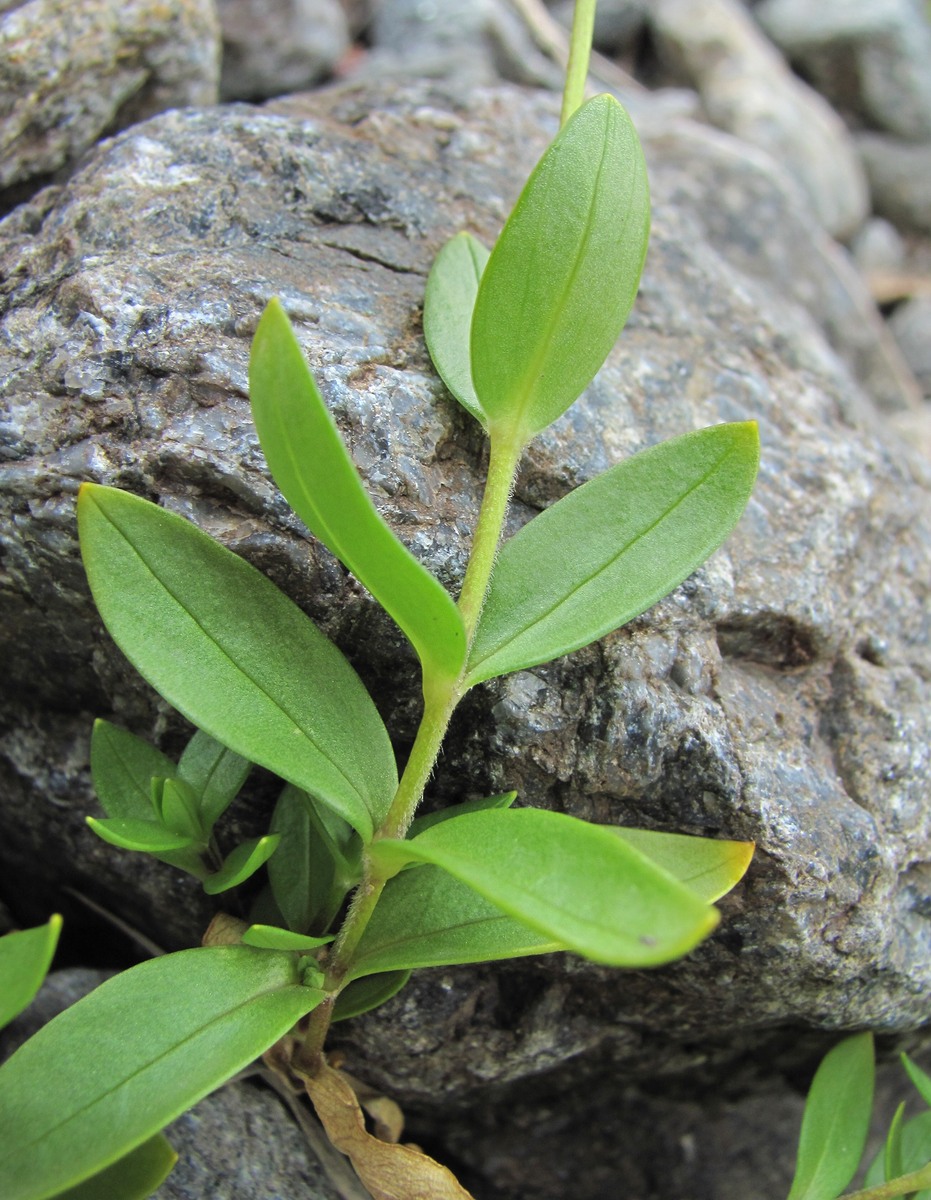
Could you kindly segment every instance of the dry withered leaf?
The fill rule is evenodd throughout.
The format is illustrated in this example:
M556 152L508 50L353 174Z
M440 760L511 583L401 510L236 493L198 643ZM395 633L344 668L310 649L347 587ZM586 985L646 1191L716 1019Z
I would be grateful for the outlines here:
M304 1077L308 1094L331 1142L350 1159L359 1177L375 1200L475 1200L447 1169L428 1156L406 1145L383 1142L366 1131L363 1114L353 1088L341 1072L323 1063L314 1075Z

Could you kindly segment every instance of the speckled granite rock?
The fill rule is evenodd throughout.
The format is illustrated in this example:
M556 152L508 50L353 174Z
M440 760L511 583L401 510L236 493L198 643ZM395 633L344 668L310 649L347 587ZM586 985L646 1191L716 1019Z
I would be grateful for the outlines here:
M219 67L219 32L212 0L70 0L66 5L54 0L28 0L0 13L0 189L37 175L45 175L73 162L102 136L171 107L210 103L216 99Z
M430 801L516 786L523 801L597 819L757 840L760 848L746 884L725 902L722 929L687 961L653 973L612 972L561 955L478 969L427 972L392 1003L339 1034L354 1066L416 1106L490 1104L538 1076L549 1086L699 1068L709 1076L789 1026L910 1028L926 1020L931 973L929 772L930 467L886 430L856 372L876 395L910 405L861 284L793 199L777 168L719 133L651 117L640 101L655 204L653 243L641 294L627 332L585 398L527 452L511 525L636 448L708 422L758 417L764 446L762 474L746 517L726 548L664 603L596 648L474 692L456 721ZM45 192L1 225L0 379L4 379L1 611L4 725L0 779L0 867L11 888L47 894L62 873L88 892L118 894L137 882L140 866L86 834L86 740L92 714L108 715L143 733L165 731L164 713L99 629L78 565L72 505L82 478L121 484L190 516L283 585L354 659L405 754L418 714L412 657L386 617L301 529L267 480L244 393L249 339L266 297L281 295L379 508L416 552L454 589L478 499L484 447L478 430L445 394L425 358L419 315L425 272L442 240L463 226L490 242L556 121L556 99L509 90L483 91L457 103L424 84L283 100L268 107L168 114L103 146L67 186ZM155 863L134 917L152 933L159 925L156 881L174 877ZM169 937L201 932L175 889Z

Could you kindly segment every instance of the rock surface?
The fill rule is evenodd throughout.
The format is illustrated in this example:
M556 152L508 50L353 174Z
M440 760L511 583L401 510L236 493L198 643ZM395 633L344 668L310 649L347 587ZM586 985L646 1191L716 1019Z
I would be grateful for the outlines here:
M221 100L255 100L306 89L331 76L337 64L349 48L349 30L346 14L338 0L219 0L217 7L222 33L222 65L220 81Z
M64 5L54 0L29 0L0 13L0 190L33 176L49 174L74 161L102 136L171 107L208 104L216 100L219 65L219 34L213 0L71 0Z
M832 234L841 238L854 234L868 214L867 186L852 141L841 120L824 99L793 75L779 53L761 34L739 0L659 0L650 11L652 27L661 52L683 71L688 81L697 88L711 123L770 153L795 178L807 196L817 220Z
M931 721L931 468L884 428L858 375L886 401L900 385L865 292L768 158L752 156L723 135L640 111L655 204L653 242L640 296L626 333L584 399L527 451L511 527L636 448L714 421L759 418L764 449L760 481L743 522L723 551L651 612L589 651L475 691L457 718L430 802L517 787L522 801L598 820L756 840L759 850L746 883L723 903L722 929L686 961L653 973L613 972L560 955L487 967L424 972L389 1005L339 1031L353 1067L421 1112L481 1106L503 1121L515 1098L563 1095L568 1126L596 1084L609 1107L630 1080L685 1071L712 1081L752 1056L771 1062L807 1028L908 1030L926 1021L931 972L931 816L926 805ZM424 84L290 99L266 107L169 113L102 146L68 185L45 191L0 226L0 371L8 413L2 433L2 758L0 762L0 869L18 896L48 897L63 878L100 897L125 896L131 918L167 945L199 939L203 901L167 868L113 851L88 834L87 733L98 714L175 745L178 728L99 629L78 562L72 506L82 479L120 484L189 516L268 573L346 650L371 688L402 754L408 749L418 710L412 657L387 619L290 515L267 477L244 398L249 339L266 298L281 295L379 508L418 555L455 589L479 495L484 446L478 430L445 394L426 360L419 319L426 269L443 240L465 226L490 243L557 120L555 100L503 88L457 101Z
M857 145L867 172L875 211L904 229L931 235L931 142L912 143L877 134L862 134L857 139Z

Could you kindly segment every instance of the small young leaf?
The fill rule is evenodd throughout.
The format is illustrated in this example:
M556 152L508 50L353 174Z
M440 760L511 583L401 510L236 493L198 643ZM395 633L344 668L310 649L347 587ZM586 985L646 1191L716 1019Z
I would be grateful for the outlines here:
M568 949L566 945L537 932L512 917L467 885L438 867L425 864L414 871L405 871L389 880L367 926L350 967L351 978L358 979L379 972L507 959Z
M329 936L317 938L295 933L291 931L268 925L253 924L242 934L242 943L259 948L286 951L312 950L328 944L333 941L333 936Z
M352 571L408 636L422 661L426 677L456 678L465 658L465 632L461 615L450 595L397 538L374 507L313 378L284 310L276 299L267 306L255 334L250 365L250 392L254 421L270 470L288 503L316 537Z
M923 1168L931 1162L931 1111L924 1111L904 1123L901 1129L901 1174L910 1174ZM864 1178L864 1187L876 1187L886 1182L888 1178L885 1169L885 1151L881 1150L874 1158ZM908 1200L931 1200L931 1187L908 1194Z
M415 818L410 826L408 837L413 838L430 828L447 820L471 812L510 808L516 799L517 792L513 791L508 793L465 801Z
M903 1101L898 1107L892 1119L883 1150L885 1181L890 1181L897 1178L905 1173L903 1153L903 1142L902 1137L905 1105Z
M874 1078L874 1055L872 1034L862 1033L847 1038L836 1046L825 1056L816 1073L807 1097L801 1128L796 1170L788 1200L834 1200L847 1186L857 1170L865 1146L872 1110Z
M192 846L191 836L174 832L158 821L117 818L99 819L87 816L86 823L100 838L112 845L122 849L151 853L161 853L186 849Z
M98 719L94 724L91 742L91 768L93 784L99 801L108 816L146 820L152 818L151 791L152 777L173 778L177 770L175 764L157 749L142 739L102 719Z
M469 658L469 684L542 663L593 642L648 609L691 574L729 535L744 509L757 473L759 446L756 423L746 422L711 427L681 436L641 452L576 489L527 524L501 548Z
M205 878L203 882L204 891L210 895L215 895L239 885L249 878L271 857L278 845L280 838L276 835L269 835L252 839L237 846L228 856L219 870Z
M45 1026L0 1067L0 1195L5 1200L44 1200L100 1172L148 1140L176 1117L261 1054L322 1000L322 992L300 986L295 956L239 946L194 949L149 960L109 980Z
M334 1022L349 1019L374 1009L385 1003L396 995L408 982L411 974L411 970L394 970L383 973L369 975L352 981L340 992L335 1003L332 1016Z
M903 1065L912 1082L919 1092L926 1104L931 1108L931 1077L909 1058L908 1054L902 1053L901 1060Z
M95 602L114 640L144 677L185 716L231 749L321 798L368 839L390 804L398 781L388 735L366 690L343 656L289 599L250 565L185 520L131 494L85 483L79 492L78 511L82 553Z
M507 913L547 939L590 959L610 965L644 967L668 962L687 953L714 929L719 914L645 856L608 831L563 814L531 809L478 811L443 822L410 841L378 840L369 848L373 862L385 871L399 871L407 862L420 861L439 866Z
M748 868L755 849L754 843L737 842L613 826L600 826L614 833L684 884L704 901L712 903L731 890L743 876Z
M163 1134L157 1134L103 1171L55 1196L53 1200L146 1200L166 1179L177 1161L177 1155Z
M57 914L52 916L47 924L24 930L11 932L0 938L0 1029L25 1010L39 990L49 968L57 945L63 919Z
M646 253L650 212L646 167L634 127L621 105L610 95L600 95L581 107L559 133L532 173L489 258L478 289L471 330L471 368L475 392L490 424L524 442L562 415L589 384L613 346L634 303Z
M159 785L152 793L157 816L168 830L186 837L189 842L205 843L206 833L200 821L196 796L191 787L182 779L169 779L158 781Z
M204 826L208 833L241 789L252 765L245 759L231 751L201 730L197 730L181 756L177 769L179 778L189 785L197 798L197 807Z
M280 847L269 863L268 872L274 899L290 929L299 933L326 929L337 913L347 892L358 882L361 872L358 853L359 843L350 826L299 789L289 784L281 793L272 817L270 831L281 836Z
M447 242L434 260L427 282L424 301L423 326L426 343L435 367L449 391L483 427L487 429L487 417L477 398L472 380L470 360L470 335L472 318L480 280L490 253L472 234L462 231Z

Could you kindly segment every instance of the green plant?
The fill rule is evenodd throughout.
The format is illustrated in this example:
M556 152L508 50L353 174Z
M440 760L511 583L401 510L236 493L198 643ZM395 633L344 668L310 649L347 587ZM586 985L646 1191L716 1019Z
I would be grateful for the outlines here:
M931 1200L931 1079L903 1053L900 1060L927 1108L906 1122L904 1118L905 1104L900 1104L891 1123L883 1148L867 1169L863 1189L845 1193L863 1158L872 1113L875 1069L873 1039L871 1033L860 1033L844 1040L829 1052L817 1070L808 1095L801 1129L796 1169L788 1200L888 1200L903 1196L915 1200Z
M93 596L111 636L144 677L198 729L177 765L131 734L99 721L92 739L92 775L107 817L89 824L114 846L147 852L197 876L211 895L238 885L267 862L269 886L260 921L227 923L205 946L151 960L112 979L52 1022L0 1068L0 1193L8 1200L94 1194L103 1170L142 1175L142 1158L165 1159L159 1130L262 1053L277 1070L304 1083L334 1143L346 1151L374 1196L407 1194L411 1179L428 1177L431 1196L466 1195L441 1167L406 1147L383 1145L343 1117L353 1098L321 1053L330 1022L367 1011L396 994L414 968L567 950L608 965L644 968L672 961L709 935L719 918L711 903L742 877L752 845L592 825L563 814L513 806L514 794L465 801L437 814L415 818L454 708L471 688L494 677L549 661L597 639L644 611L689 575L727 537L743 510L757 470L758 440L752 421L694 431L640 453L572 492L499 545L517 465L526 444L572 405L603 363L633 305L646 251L650 212L645 167L633 125L617 101L602 95L571 112L529 180L491 255L469 234L459 234L439 254L427 284L424 325L430 352L449 389L486 430L491 451L484 497L458 604L397 539L370 501L278 301L271 300L256 329L249 376L254 419L272 475L307 528L354 573L407 635L421 662L424 717L400 779L388 733L371 698L341 652L268 580L188 522L126 492L85 483L77 505L82 551ZM220 857L213 829L254 762L285 780L268 835ZM52 1091L35 1084L54 1075Z

